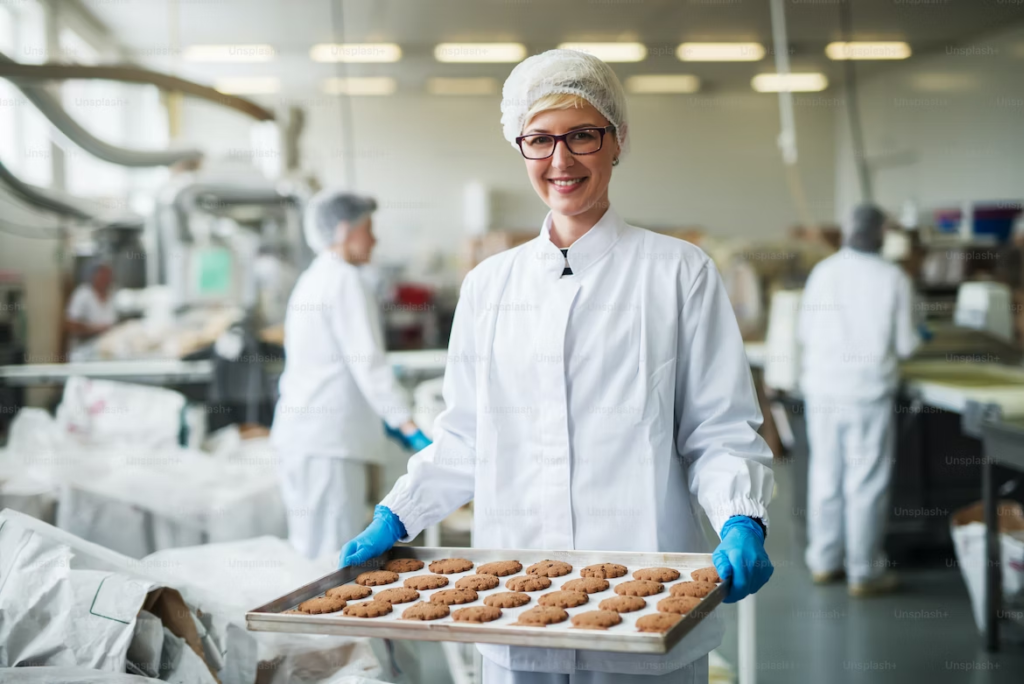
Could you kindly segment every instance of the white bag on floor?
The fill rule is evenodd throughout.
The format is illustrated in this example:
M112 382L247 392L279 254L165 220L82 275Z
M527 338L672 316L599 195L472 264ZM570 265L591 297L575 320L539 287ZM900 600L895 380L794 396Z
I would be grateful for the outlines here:
M65 432L86 443L106 443L126 442L141 448L158 448L178 445L185 399L180 393L162 388L77 377L68 378L57 414L57 422Z
M382 670L367 638L247 632L244 612L330 572L334 563L318 564L299 555L285 541L271 537L164 552L136 561L13 511L0 511L0 654L4 656L30 648L35 655L47 647L47 660L37 664L65 666L16 669L23 684L45 684L111 681L126 684L139 679L110 672L78 675L84 667L108 666L118 660L124 670L130 648L138 671L159 671L165 680L191 684L211 684L210 672L198 668L204 659L222 684L254 684L257 680L262 684L376 684ZM45 609L35 621L22 609L9 610L10 601L37 602ZM104 633L97 632L89 613L123 617L123 623L111 621ZM157 588L147 596L123 589L126 581ZM152 627L168 627L179 637L153 640ZM86 578L71 582L71 589L60 584L67 576ZM29 663L18 657L0 661L0 668L14 660L23 666ZM161 626L148 624L152 618L146 611L160 616ZM66 617L54 619L58 600ZM77 661L66 664L70 648ZM98 587L96 578L113 577ZM116 625L116 639L108 638ZM178 642L183 637L191 648Z
M986 528L983 521L983 507L981 502L955 511L951 517L951 532L958 563L970 596L974 616L979 630L983 629L985 617L984 577L985 569L985 542ZM1004 612L1010 615L1021 614L1024 607L1024 510L1019 503L1011 501L1000 501L997 517L1000 529L999 540L1002 575L1002 591Z
M84 667L111 672L124 672L128 647L133 637L135 619L154 583L109 571L72 568L72 549L34 532L11 525L7 531L0 528L0 633L0 667L43 666Z

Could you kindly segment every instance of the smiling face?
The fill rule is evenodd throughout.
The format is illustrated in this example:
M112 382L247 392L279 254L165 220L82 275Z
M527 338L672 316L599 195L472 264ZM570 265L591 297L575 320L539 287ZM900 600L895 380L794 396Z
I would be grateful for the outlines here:
M602 148L595 153L584 155L573 155L561 141L557 144L553 155L546 159L535 160L525 159L526 168L535 191L550 209L557 214L585 219L592 217L595 224L608 207L608 186L611 178L613 161L620 155L620 147L615 135L610 131L605 134ZM541 110L526 123L522 135L543 133L558 135L585 128L599 128L608 126L610 122L588 102L579 99L578 106L562 109Z

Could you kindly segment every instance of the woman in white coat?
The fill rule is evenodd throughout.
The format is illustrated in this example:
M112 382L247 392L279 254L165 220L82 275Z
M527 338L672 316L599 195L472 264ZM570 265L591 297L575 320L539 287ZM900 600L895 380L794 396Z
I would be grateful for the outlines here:
M475 498L473 544L484 548L690 552L707 551L696 510L699 504L723 539L713 558L721 576L732 583L730 602L759 589L772 573L763 543L773 485L770 450L757 433L761 418L737 323L719 275L708 257L693 245L626 224L608 203L608 184L629 139L623 88L608 65L585 52L554 50L527 59L512 71L503 91L502 122L506 139L522 154L532 186L550 210L536 239L486 260L465 278L455 318L444 384L445 411L436 419L434 445L410 459L408 472L381 503L371 526L342 550L344 565L363 563ZM650 682L657 674L672 682L707 682L707 653L721 641L722 621L709 618L666 656L483 645L485 682Z
M373 199L329 190L311 200L306 223L306 239L318 255L297 282L289 300L285 317L285 368L281 378L271 437L280 460L279 472L291 543L298 551L311 558L336 551L366 524L367 463L378 459L383 446L382 419L410 449L417 450L430 443L411 420L409 403L400 391L384 353L376 302L363 284L357 267L368 262L375 242L371 216L377 205Z

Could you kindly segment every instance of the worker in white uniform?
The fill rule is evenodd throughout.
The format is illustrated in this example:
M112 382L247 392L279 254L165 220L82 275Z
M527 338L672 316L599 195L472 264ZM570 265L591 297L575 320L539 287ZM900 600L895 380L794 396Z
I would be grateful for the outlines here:
M802 298L798 332L803 351L801 386L804 397L810 456L807 517L809 534L806 561L816 582L825 583L846 579L851 595L867 595L892 590L896 585L896 574L888 569L883 546L894 457L893 407L898 381L898 360L911 356L920 341L914 325L912 284L901 268L879 257L886 217L876 206L864 205L856 208L844 248L818 264L810 274Z
M66 328L71 338L72 355L81 343L106 331L117 322L117 316L113 301L112 292L113 271L109 264L100 262L90 268L86 281L78 285L71 295L66 312Z
M715 265L697 246L627 224L608 202L609 181L629 143L624 89L609 66L589 53L556 49L525 60L514 69L503 87L502 120L505 137L523 158L532 187L550 210L536 239L485 260L465 277L451 335L443 392L446 409L434 423L435 444L410 459L408 470L378 507L372 525L343 549L343 565L362 564L475 499L473 545L494 549L593 550L661 552L707 552L698 505L723 539L712 557L720 576L731 584L728 602L759 590L773 570L763 546L773 485L771 452L757 432L761 417L737 322ZM707 653L720 643L723 625L714 613L666 656L482 645L485 683L707 682Z
M311 201L306 222L306 239L318 255L296 283L285 313L285 365L271 435L279 460L279 472L291 543L299 552L311 558L335 552L366 524L368 487L367 464L379 459L383 446L385 423L410 450L419 450L430 443L412 420L408 401L402 393L384 354L377 304L360 279L358 267L369 261L375 243L371 216L377 205L373 199L343 192L325 191Z

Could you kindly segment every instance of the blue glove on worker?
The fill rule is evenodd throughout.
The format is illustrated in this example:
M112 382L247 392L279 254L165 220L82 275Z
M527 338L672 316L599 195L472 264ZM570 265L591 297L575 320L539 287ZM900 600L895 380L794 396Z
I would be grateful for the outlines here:
M736 602L751 594L756 593L772 576L774 569L764 547L764 531L759 523L747 516L733 516L726 521L721 530L721 542L712 555L712 561L722 581L732 580L730 591L724 600L725 604Z
M420 430L418 430L413 434L406 437L408 446L412 452L416 453L424 449L432 444L431 440Z
M432 443L420 429L408 436L404 435L400 430L390 427L387 423L384 423L385 432L387 436L403 447L415 453L420 451L428 446Z
M934 337L934 335L930 328L924 323L920 323L917 327L917 331L919 336L923 342L927 342L931 341Z
M407 533L405 527L397 516L387 506L377 505L374 512L373 520L367 528L344 546L339 559L339 568L362 564L378 556L391 549L397 541L405 537Z

